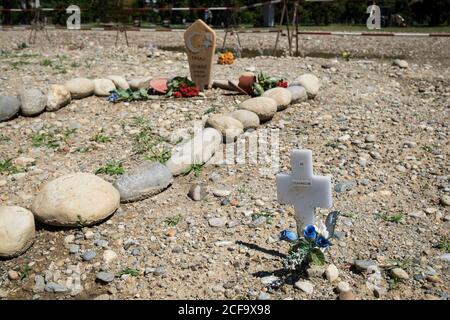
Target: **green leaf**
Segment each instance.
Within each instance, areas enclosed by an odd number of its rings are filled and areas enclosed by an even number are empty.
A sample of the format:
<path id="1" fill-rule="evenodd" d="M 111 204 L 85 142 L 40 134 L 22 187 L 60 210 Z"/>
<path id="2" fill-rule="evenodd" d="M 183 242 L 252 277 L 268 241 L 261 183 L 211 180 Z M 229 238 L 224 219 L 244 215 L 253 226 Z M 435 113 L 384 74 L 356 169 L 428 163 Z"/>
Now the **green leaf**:
<path id="1" fill-rule="evenodd" d="M 308 255 L 309 260 L 312 264 L 321 266 L 325 264 L 325 257 L 323 253 L 320 249 L 316 248 L 313 248 L 309 253 L 309 257 Z"/>

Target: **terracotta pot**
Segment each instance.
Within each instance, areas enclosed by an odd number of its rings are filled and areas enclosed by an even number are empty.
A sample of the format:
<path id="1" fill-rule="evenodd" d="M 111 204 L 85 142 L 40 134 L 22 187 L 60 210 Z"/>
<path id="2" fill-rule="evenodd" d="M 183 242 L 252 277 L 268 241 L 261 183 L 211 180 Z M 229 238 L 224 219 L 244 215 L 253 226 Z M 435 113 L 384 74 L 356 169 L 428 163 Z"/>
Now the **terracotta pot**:
<path id="1" fill-rule="evenodd" d="M 150 82 L 150 87 L 154 90 L 159 93 L 165 94 L 166 93 L 168 89 L 167 84 L 168 79 L 166 78 L 155 78 L 157 79 L 152 79 Z"/>
<path id="2" fill-rule="evenodd" d="M 239 77 L 239 81 L 238 86 L 246 92 L 247 94 L 252 95 L 253 95 L 253 91 L 252 87 L 254 82 L 256 81 L 256 77 L 254 73 L 249 72 L 245 72 Z"/>

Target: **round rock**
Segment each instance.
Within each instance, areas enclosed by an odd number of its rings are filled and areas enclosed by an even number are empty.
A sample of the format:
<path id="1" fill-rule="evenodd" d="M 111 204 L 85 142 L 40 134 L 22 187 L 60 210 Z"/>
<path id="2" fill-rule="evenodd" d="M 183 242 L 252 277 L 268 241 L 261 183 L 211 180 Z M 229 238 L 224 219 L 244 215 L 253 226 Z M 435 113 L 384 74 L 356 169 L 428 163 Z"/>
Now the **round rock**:
<path id="1" fill-rule="evenodd" d="M 0 206 L 0 257 L 5 258 L 10 258 L 19 256 L 29 248 L 33 242 L 35 231 L 35 224 L 33 215 L 29 210 L 16 206 Z"/>
<path id="2" fill-rule="evenodd" d="M 229 116 L 221 115 L 211 115 L 206 122 L 206 126 L 214 128 L 222 134 L 224 142 L 232 142 L 236 140 L 239 135 L 243 133 L 244 126 L 241 122 Z"/>
<path id="3" fill-rule="evenodd" d="M 404 60 L 399 59 L 396 59 L 393 61 L 393 65 L 398 67 L 401 68 L 408 68 L 408 62 Z"/>
<path id="4" fill-rule="evenodd" d="M 247 110 L 253 112 L 257 114 L 261 122 L 270 120 L 274 116 L 277 111 L 277 103 L 274 99 L 266 97 L 254 97 L 256 98 L 251 98 L 242 102 L 238 107 L 240 109 Z"/>
<path id="5" fill-rule="evenodd" d="M 76 78 L 68 81 L 64 84 L 64 86 L 70 93 L 72 98 L 75 99 L 81 99 L 89 96 L 93 94 L 94 92 L 94 81 L 91 80 L 86 78 Z"/>
<path id="6" fill-rule="evenodd" d="M 309 98 L 313 98 L 317 95 L 320 88 L 320 81 L 315 75 L 311 74 L 304 74 L 295 79 L 292 85 L 299 85 L 305 88 L 306 91 Z"/>
<path id="7" fill-rule="evenodd" d="M 110 95 L 110 91 L 112 91 L 116 89 L 116 87 L 113 81 L 109 79 L 95 79 L 94 82 L 94 94 L 97 96 L 108 96 Z"/>
<path id="8" fill-rule="evenodd" d="M 37 219 L 49 225 L 74 227 L 80 225 L 80 223 L 87 226 L 102 221 L 116 211 L 119 206 L 120 200 L 120 194 L 111 184 L 93 174 L 85 173 L 76 173 L 63 176 L 48 183 L 40 190 L 33 203 L 32 210 Z"/>
<path id="9" fill-rule="evenodd" d="M 192 200 L 196 201 L 200 201 L 204 199 L 207 196 L 206 185 L 202 184 L 193 184 L 190 188 L 188 194 L 188 195 Z"/>
<path id="10" fill-rule="evenodd" d="M 292 98 L 292 102 L 299 102 L 307 100 L 308 96 L 305 88 L 301 86 L 297 85 L 294 85 L 287 88 L 291 93 Z"/>
<path id="11" fill-rule="evenodd" d="M 112 81 L 116 87 L 116 88 L 126 90 L 130 88 L 130 87 L 126 79 L 121 76 L 115 75 L 110 75 L 105 78 L 108 79 Z"/>
<path id="12" fill-rule="evenodd" d="M 260 125 L 260 121 L 258 116 L 256 113 L 246 110 L 236 110 L 227 115 L 237 120 L 243 124 L 244 130 L 251 129 L 256 129 Z"/>
<path id="13" fill-rule="evenodd" d="M 71 95 L 69 91 L 62 85 L 54 84 L 55 85 L 50 85 L 48 90 L 47 97 L 47 105 L 46 110 L 49 111 L 55 111 L 65 106 L 70 103 L 71 99 Z"/>
<path id="14" fill-rule="evenodd" d="M 11 96 L 0 96 L 0 122 L 5 121 L 6 121 L 12 118 L 19 112 L 21 104 L 19 99 L 15 97 Z"/>
<path id="15" fill-rule="evenodd" d="M 146 162 L 122 175 L 115 181 L 114 186 L 120 193 L 121 202 L 129 202 L 141 200 L 159 193 L 172 184 L 173 178 L 169 169 L 164 165 L 157 162 L 152 163 Z"/>
<path id="16" fill-rule="evenodd" d="M 292 100 L 292 95 L 290 91 L 288 89 L 280 87 L 276 87 L 268 90 L 264 92 L 262 96 L 274 99 L 277 103 L 277 109 L 278 111 L 286 109 L 288 107 Z"/>
<path id="17" fill-rule="evenodd" d="M 134 78 L 127 82 L 132 90 L 138 90 L 142 88 L 146 89 L 150 88 L 150 80 L 153 79 L 149 76 L 145 76 L 147 77 L 142 77 Z"/>
<path id="18" fill-rule="evenodd" d="M 34 116 L 39 114 L 46 108 L 47 100 L 47 96 L 39 89 L 24 89 L 19 92 L 19 98 L 21 102 L 21 113 L 25 116 Z"/>

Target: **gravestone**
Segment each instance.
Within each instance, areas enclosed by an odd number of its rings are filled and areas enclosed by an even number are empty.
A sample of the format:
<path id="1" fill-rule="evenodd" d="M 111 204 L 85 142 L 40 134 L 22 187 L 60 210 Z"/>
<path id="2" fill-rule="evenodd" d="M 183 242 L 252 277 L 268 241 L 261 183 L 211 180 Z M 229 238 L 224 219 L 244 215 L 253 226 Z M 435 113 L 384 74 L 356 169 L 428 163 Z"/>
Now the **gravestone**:
<path id="1" fill-rule="evenodd" d="M 304 227 L 309 224 L 315 224 L 314 211 L 315 207 L 328 208 L 332 207 L 332 193 L 331 178 L 326 176 L 317 176 L 313 174 L 312 159 L 312 152 L 309 150 L 291 150 L 291 162 L 292 174 L 287 174 L 281 173 L 277 175 L 277 197 L 279 202 L 283 204 L 293 204 L 295 209 L 295 216 L 297 224 L 298 236 L 302 235 Z"/>
<path id="2" fill-rule="evenodd" d="M 211 87 L 212 82 L 212 70 L 213 60 L 216 44 L 216 33 L 200 19 L 194 22 L 186 31 L 184 34 L 185 45 L 190 69 L 191 78 L 200 90 Z"/>

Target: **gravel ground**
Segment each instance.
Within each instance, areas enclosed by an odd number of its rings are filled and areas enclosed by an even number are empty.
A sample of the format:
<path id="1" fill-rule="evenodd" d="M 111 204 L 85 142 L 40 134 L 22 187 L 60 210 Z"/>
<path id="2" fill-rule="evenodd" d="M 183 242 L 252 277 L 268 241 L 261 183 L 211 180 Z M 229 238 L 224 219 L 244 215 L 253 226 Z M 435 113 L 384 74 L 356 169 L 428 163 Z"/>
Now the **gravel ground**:
<path id="1" fill-rule="evenodd" d="M 332 176 L 334 186 L 347 191 L 333 192 L 334 209 L 343 212 L 337 226 L 340 237 L 327 253 L 327 263 L 337 265 L 340 278 L 331 282 L 318 271 L 307 279 L 315 286 L 310 294 L 294 285 L 297 277 L 288 277 L 280 287 L 265 284 L 269 274 L 284 278 L 281 257 L 287 253 L 290 244 L 277 239 L 283 229 L 296 229 L 292 206 L 277 204 L 275 176 L 262 171 L 260 166 L 248 164 L 215 166 L 206 165 L 197 177 L 193 174 L 177 178 L 170 189 L 143 201 L 125 204 L 108 221 L 90 228 L 64 229 L 39 225 L 33 247 L 18 258 L 0 261 L 0 298 L 11 299 L 221 299 L 336 299 L 339 280 L 347 282 L 355 299 L 448 299 L 450 287 L 449 257 L 443 245 L 449 246 L 450 210 L 442 199 L 450 192 L 449 136 L 450 76 L 450 41 L 446 38 L 408 38 L 302 37 L 302 52 L 337 54 L 346 49 L 353 53 L 350 61 L 319 58 L 263 57 L 240 59 L 230 66 L 215 65 L 214 79 L 236 78 L 246 67 L 291 79 L 309 71 L 321 79 L 322 87 L 316 99 L 290 106 L 261 127 L 280 130 L 280 170 L 289 170 L 289 150 L 300 146 L 313 150 L 315 173 Z M 36 117 L 20 117 L 0 124 L 0 160 L 22 156 L 34 158 L 36 163 L 24 173 L 0 175 L 0 205 L 16 205 L 29 208 L 42 183 L 71 172 L 93 172 L 109 160 L 122 160 L 125 170 L 134 167 L 143 157 L 133 153 L 133 135 L 139 128 L 136 117 L 148 120 L 158 134 L 168 137 L 172 144 L 189 134 L 194 122 L 205 119 L 212 106 L 219 113 L 233 110 L 246 97 L 215 89 L 206 92 L 205 97 L 193 100 L 161 100 L 111 104 L 105 98 L 91 97 L 75 101 L 56 112 L 46 112 Z M 93 78 L 115 73 L 127 77 L 189 75 L 185 54 L 160 50 L 155 57 L 147 57 L 146 44 L 153 42 L 160 46 L 182 45 L 182 33 L 129 33 L 131 47 L 114 47 L 114 32 L 87 32 L 51 31 L 52 46 L 40 35 L 41 43 L 21 50 L 14 49 L 29 36 L 25 31 L 0 32 L 0 48 L 9 52 L 0 56 L 0 95 L 14 95 L 22 87 L 45 87 L 79 76 Z M 374 261 L 381 271 L 379 277 L 355 270 L 354 259 Z M 192 183 L 206 183 L 208 194 L 205 200 L 193 201 L 186 195 Z M 262 41 L 269 49 L 272 35 L 244 35 L 240 40 L 255 49 Z M 59 141 L 59 147 L 33 147 L 33 136 L 45 133 Z M 404 57 L 410 64 L 406 70 L 391 66 L 393 57 Z M 256 227 L 252 223 L 252 214 L 267 213 L 272 217 Z M 233 191 L 225 200 L 212 194 L 214 189 L 227 187 Z M 221 227 L 211 227 L 208 222 L 213 217 L 225 218 L 229 223 Z M 107 266 L 103 255 L 106 250 L 114 251 L 118 258 Z M 391 275 L 394 266 L 406 270 L 407 280 Z M 90 141 L 98 132 L 112 139 L 105 143 Z M 64 284 L 68 290 L 62 293 L 42 292 L 46 282 L 47 291 L 58 290 L 57 284 Z M 97 252 L 92 260 L 84 262 L 82 257 L 89 249 Z M 323 219 L 328 211 L 320 209 L 317 215 Z M 99 175 L 112 183 L 116 177 Z M 13 271 L 18 271 L 24 279 L 17 279 Z M 281 45 L 286 48 L 286 37 Z"/>

